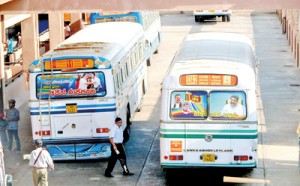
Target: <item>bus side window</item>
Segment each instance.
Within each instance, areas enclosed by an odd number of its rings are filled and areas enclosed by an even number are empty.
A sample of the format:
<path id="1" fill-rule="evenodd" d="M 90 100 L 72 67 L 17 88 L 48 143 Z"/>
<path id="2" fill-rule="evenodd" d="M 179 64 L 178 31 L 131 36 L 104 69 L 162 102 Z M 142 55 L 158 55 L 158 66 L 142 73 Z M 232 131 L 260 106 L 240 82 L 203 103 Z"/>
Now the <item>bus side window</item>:
<path id="1" fill-rule="evenodd" d="M 136 63 L 140 61 L 139 58 L 139 54 L 137 49 L 138 47 L 137 46 L 134 48 L 135 60 Z"/>
<path id="2" fill-rule="evenodd" d="M 143 45 L 141 41 L 139 44 L 139 54 L 142 58 L 143 55 L 143 51 L 145 51 L 143 49 Z"/>
<path id="3" fill-rule="evenodd" d="M 119 89 L 119 83 L 118 74 L 116 74 L 114 78 L 115 91 L 116 93 Z"/>
<path id="4" fill-rule="evenodd" d="M 122 68 L 121 73 L 122 71 L 122 76 L 123 82 L 126 81 L 127 76 L 127 72 L 125 64 Z"/>
<path id="5" fill-rule="evenodd" d="M 134 68 L 135 70 L 135 63 L 133 55 L 133 53 L 131 53 L 130 56 L 130 62 L 133 70 Z"/>
<path id="6" fill-rule="evenodd" d="M 123 75 L 122 67 L 119 74 L 120 82 L 121 83 L 123 83 L 124 82 Z"/>
<path id="7" fill-rule="evenodd" d="M 131 66 L 130 62 L 129 57 L 127 57 L 126 62 L 125 66 L 126 64 L 126 68 L 127 76 L 128 76 L 132 70 L 131 71 Z"/>

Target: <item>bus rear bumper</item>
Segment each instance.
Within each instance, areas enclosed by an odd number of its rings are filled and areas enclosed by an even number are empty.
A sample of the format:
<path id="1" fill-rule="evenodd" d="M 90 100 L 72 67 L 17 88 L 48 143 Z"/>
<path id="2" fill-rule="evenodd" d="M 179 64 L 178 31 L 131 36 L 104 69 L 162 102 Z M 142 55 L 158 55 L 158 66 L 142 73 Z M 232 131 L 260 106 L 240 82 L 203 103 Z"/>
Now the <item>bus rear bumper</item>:
<path id="1" fill-rule="evenodd" d="M 100 159 L 105 159 L 110 157 L 111 153 L 110 147 L 111 147 L 110 143 L 109 143 L 107 138 L 106 140 L 100 139 L 93 139 L 91 140 L 46 140 L 45 139 L 44 144 L 49 152 L 53 160 L 79 160 Z"/>
<path id="2" fill-rule="evenodd" d="M 190 163 L 186 164 L 170 163 L 161 163 L 161 167 L 164 169 L 179 168 L 203 168 L 207 167 L 216 168 L 256 168 L 257 166 L 257 164 L 256 163 L 240 164 L 194 164 Z"/>

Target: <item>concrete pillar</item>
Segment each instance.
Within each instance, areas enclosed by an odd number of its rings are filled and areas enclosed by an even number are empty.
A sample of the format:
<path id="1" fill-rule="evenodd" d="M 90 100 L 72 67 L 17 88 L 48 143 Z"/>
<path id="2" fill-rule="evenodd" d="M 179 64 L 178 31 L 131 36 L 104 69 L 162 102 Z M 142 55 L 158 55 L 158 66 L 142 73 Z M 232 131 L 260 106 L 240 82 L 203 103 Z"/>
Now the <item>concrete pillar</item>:
<path id="1" fill-rule="evenodd" d="M 40 57 L 39 48 L 39 42 L 38 23 L 38 14 L 31 14 L 31 17 L 21 22 L 22 34 L 22 43 L 23 63 L 23 70 L 26 72 L 28 72 L 28 68 L 32 61 Z"/>
<path id="2" fill-rule="evenodd" d="M 5 80 L 4 57 L 4 47 L 3 42 L 5 41 L 4 38 L 5 33 L 4 22 L 4 15 L 1 15 L 0 13 L 0 99 L 0 112 L 3 112 L 4 108 L 4 94 L 5 84 Z"/>
<path id="3" fill-rule="evenodd" d="M 49 13 L 49 34 L 50 50 L 53 49 L 59 44 L 63 41 L 64 41 L 64 26 L 63 13 L 58 13 L 54 12 L 56 13 Z"/>
<path id="4" fill-rule="evenodd" d="M 4 15 L 0 15 L 0 42 L 1 40 L 0 45 L 0 62 L 1 60 L 0 67 L 0 78 L 1 80 L 4 79 L 4 47 L 3 43 L 7 40 L 5 40 L 5 35 L 4 20 Z"/>

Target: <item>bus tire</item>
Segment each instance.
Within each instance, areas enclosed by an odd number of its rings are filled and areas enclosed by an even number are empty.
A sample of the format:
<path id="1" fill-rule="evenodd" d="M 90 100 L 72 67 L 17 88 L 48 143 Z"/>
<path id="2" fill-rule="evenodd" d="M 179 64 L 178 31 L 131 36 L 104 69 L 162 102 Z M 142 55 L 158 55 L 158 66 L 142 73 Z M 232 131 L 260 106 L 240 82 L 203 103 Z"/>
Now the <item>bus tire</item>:
<path id="1" fill-rule="evenodd" d="M 227 22 L 230 22 L 230 16 L 229 15 L 225 16 L 227 17 Z"/>
<path id="2" fill-rule="evenodd" d="M 225 22 L 226 20 L 226 16 L 222 16 L 222 22 Z"/>
<path id="3" fill-rule="evenodd" d="M 129 141 L 130 135 L 130 125 L 127 125 L 124 131 L 123 132 L 123 144 L 127 143 Z"/>
<path id="4" fill-rule="evenodd" d="M 147 62 L 147 66 L 151 66 L 151 57 L 149 57 L 146 62 Z"/>
<path id="5" fill-rule="evenodd" d="M 131 116 L 130 112 L 129 105 L 128 105 L 126 117 L 126 127 L 123 132 L 123 143 L 125 143 L 129 140 L 130 136 L 130 125 L 132 124 L 131 121 Z"/>

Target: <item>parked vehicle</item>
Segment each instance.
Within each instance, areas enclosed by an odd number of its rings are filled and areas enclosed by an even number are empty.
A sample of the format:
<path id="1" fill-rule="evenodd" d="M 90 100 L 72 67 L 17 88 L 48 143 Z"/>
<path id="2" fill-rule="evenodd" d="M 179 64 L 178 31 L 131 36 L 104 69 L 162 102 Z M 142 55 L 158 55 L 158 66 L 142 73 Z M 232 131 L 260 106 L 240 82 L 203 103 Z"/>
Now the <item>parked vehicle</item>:
<path id="1" fill-rule="evenodd" d="M 3 147 L 0 139 L 0 185 L 3 186 L 12 186 L 12 175 L 9 175 L 5 173 L 4 157 Z"/>
<path id="2" fill-rule="evenodd" d="M 228 22 L 230 21 L 230 17 L 232 12 L 231 10 L 195 10 L 193 13 L 193 14 L 195 17 L 195 22 L 203 22 L 204 20 L 218 17 L 222 17 L 222 22 Z"/>

